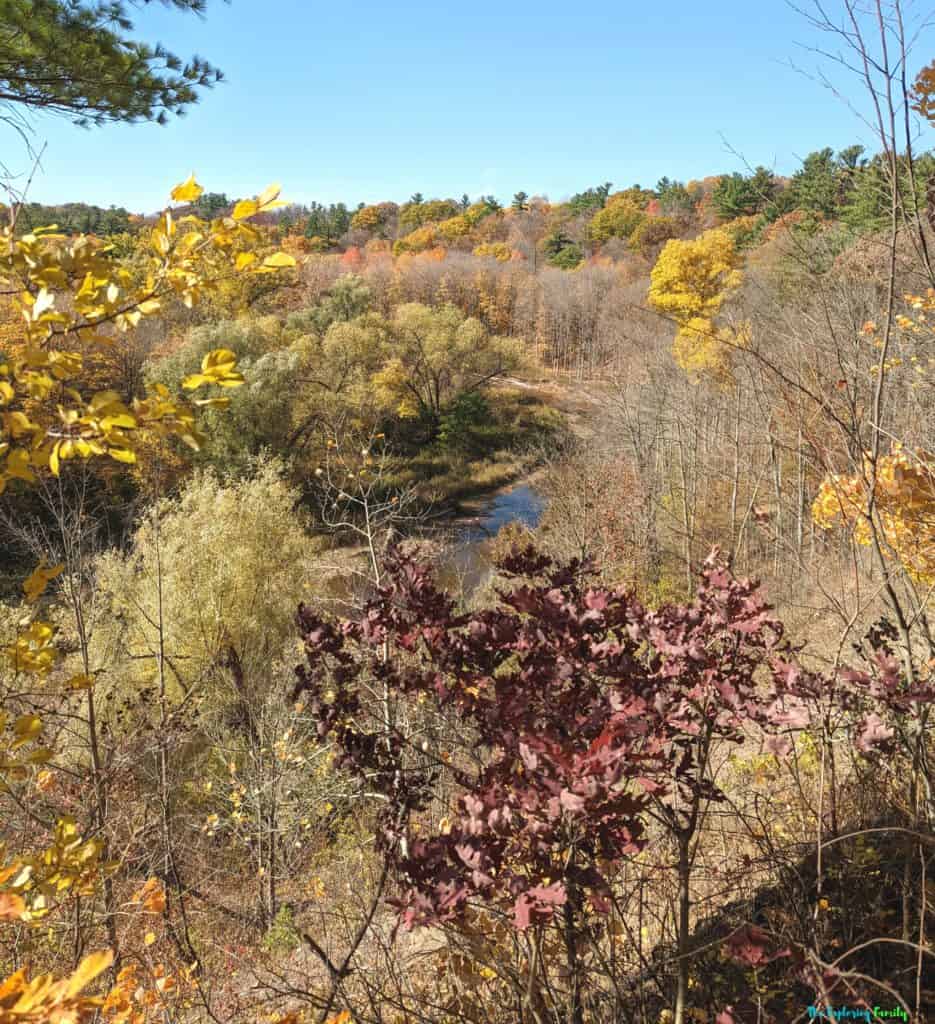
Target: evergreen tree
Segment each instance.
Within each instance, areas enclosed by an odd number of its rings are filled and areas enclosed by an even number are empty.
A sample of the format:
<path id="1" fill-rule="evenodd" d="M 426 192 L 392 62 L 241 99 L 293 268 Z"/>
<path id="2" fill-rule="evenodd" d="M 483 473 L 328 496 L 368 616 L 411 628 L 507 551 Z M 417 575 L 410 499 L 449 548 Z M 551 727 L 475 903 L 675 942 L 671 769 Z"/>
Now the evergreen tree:
<path id="1" fill-rule="evenodd" d="M 796 208 L 831 219 L 841 216 L 844 209 L 851 204 L 854 191 L 867 165 L 867 161 L 863 157 L 863 146 L 852 145 L 835 154 L 830 147 L 811 153 L 806 157 L 800 170 L 793 176 L 790 188 L 790 196 Z"/>
<path id="2" fill-rule="evenodd" d="M 233 205 L 225 193 L 207 192 L 200 195 L 193 205 L 196 215 L 209 220 L 214 218 Z"/>
<path id="3" fill-rule="evenodd" d="M 55 224 L 62 233 L 68 235 L 87 233 L 103 235 L 132 231 L 134 226 L 126 209 L 112 206 L 108 209 L 81 203 L 70 203 L 52 206 L 35 203 L 27 203 L 20 208 L 16 224 L 17 233 L 21 235 L 40 227 L 45 227 Z"/>
<path id="4" fill-rule="evenodd" d="M 309 238 L 319 238 L 330 244 L 335 242 L 349 230 L 351 219 L 351 215 L 344 203 L 332 204 L 328 207 L 314 201 L 310 206 L 304 235 Z"/>
<path id="5" fill-rule="evenodd" d="M 721 177 L 712 194 L 712 202 L 721 217 L 728 219 L 751 215 L 761 212 L 768 207 L 776 190 L 776 183 L 770 171 L 763 167 L 758 167 L 751 176 L 747 177 L 737 172 Z"/>
<path id="6" fill-rule="evenodd" d="M 869 161 L 864 160 L 850 172 L 847 190 L 841 216 L 848 225 L 858 230 L 876 231 L 884 227 L 891 217 L 893 192 L 892 173 L 888 158 L 878 155 Z M 905 156 L 898 157 L 898 208 L 902 216 L 913 216 L 926 205 L 926 186 L 935 174 L 935 155 L 928 153 L 915 158 L 913 167 L 916 190 L 914 195 L 908 165 Z"/>
<path id="7" fill-rule="evenodd" d="M 661 212 L 666 215 L 690 214 L 694 208 L 694 202 L 682 182 L 664 177 L 658 181 L 655 191 L 659 200 Z"/>
<path id="8" fill-rule="evenodd" d="M 180 114 L 198 99 L 198 90 L 221 80 L 221 72 L 196 56 L 186 63 L 157 43 L 153 46 L 130 37 L 133 30 L 125 2 L 83 3 L 78 0 L 0 0 L 0 23 L 3 27 L 3 42 L 0 57 L 0 103 L 14 111 L 22 107 L 65 116 L 82 125 L 116 122 L 166 121 L 169 113 Z M 207 0 L 158 0 L 164 5 L 202 14 Z"/>
<path id="9" fill-rule="evenodd" d="M 549 264 L 560 269 L 572 269 L 578 266 L 583 259 L 583 253 L 580 246 L 574 243 L 560 228 L 555 230 L 552 234 L 545 238 L 542 244 L 543 251 Z"/>
<path id="10" fill-rule="evenodd" d="M 574 214 L 578 214 L 605 207 L 612 185 L 609 181 L 601 185 L 572 196 L 567 205 Z"/>
<path id="11" fill-rule="evenodd" d="M 813 152 L 806 157 L 801 168 L 792 178 L 791 190 L 797 208 L 832 219 L 838 211 L 840 201 L 841 167 L 830 146 L 821 150 Z"/>

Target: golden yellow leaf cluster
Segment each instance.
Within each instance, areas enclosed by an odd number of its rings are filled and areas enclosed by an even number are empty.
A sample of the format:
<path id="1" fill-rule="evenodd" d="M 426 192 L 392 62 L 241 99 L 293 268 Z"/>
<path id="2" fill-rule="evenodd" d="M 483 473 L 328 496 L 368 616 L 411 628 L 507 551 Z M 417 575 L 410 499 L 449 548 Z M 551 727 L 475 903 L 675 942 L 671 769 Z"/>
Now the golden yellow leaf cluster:
<path id="1" fill-rule="evenodd" d="M 193 407 L 159 386 L 151 396 L 126 398 L 112 391 L 86 393 L 82 376 L 88 351 L 113 345 L 117 337 L 161 310 L 168 298 L 176 297 L 189 306 L 233 275 L 273 273 L 296 265 L 294 258 L 280 251 L 260 260 L 253 251 L 261 235 L 247 220 L 278 205 L 279 186 L 271 186 L 256 199 L 240 201 L 232 215 L 208 222 L 190 214 L 177 219 L 166 209 L 150 232 L 141 265 L 132 270 L 113 259 L 108 244 L 90 236 L 66 237 L 50 225 L 17 238 L 9 225 L 0 230 L 0 289 L 10 292 L 21 319 L 15 354 L 0 359 L 0 490 L 13 478 L 32 483 L 43 470 L 58 476 L 63 460 L 105 455 L 119 462 L 134 463 L 138 435 L 148 430 L 162 437 L 174 434 L 196 449 L 202 439 L 196 428 Z M 204 385 L 237 386 L 243 379 L 236 371 L 236 357 L 227 349 L 209 354 L 202 373 L 184 384 L 189 391 Z M 188 202 L 202 193 L 193 178 L 172 190 L 172 200 Z M 221 404 L 214 398 L 202 404 Z"/>
<path id="2" fill-rule="evenodd" d="M 911 578 L 926 585 L 935 583 L 935 455 L 922 450 L 910 451 L 898 443 L 893 443 L 890 454 L 878 458 L 875 475 L 869 453 L 865 457 L 862 474 L 826 476 L 812 505 L 812 516 L 817 525 L 827 529 L 839 524 L 851 526 L 854 541 L 865 546 L 872 544 L 874 520 L 879 524 L 885 554 L 898 560 Z"/>
<path id="3" fill-rule="evenodd" d="M 729 295 L 742 282 L 741 259 L 731 233 L 723 228 L 709 230 L 692 240 L 670 239 L 663 248 L 651 274 L 650 302 L 660 312 L 672 318 L 677 328 L 674 349 L 676 360 L 683 369 L 692 374 L 706 372 L 725 382 L 731 380 L 731 358 L 733 349 L 746 347 L 749 341 L 749 329 L 746 325 L 736 328 L 716 325 L 715 321 Z"/>
<path id="4" fill-rule="evenodd" d="M 25 969 L 18 971 L 0 984 L 0 1024 L 78 1024 L 96 1017 L 103 1000 L 81 996 L 81 992 L 113 963 L 113 953 L 104 950 L 85 957 L 74 972 L 67 978 L 56 982 L 51 975 L 40 976 L 29 982 Z"/>
<path id="5" fill-rule="evenodd" d="M 132 902 L 139 905 L 146 911 L 150 913 L 163 913 L 166 906 L 166 895 L 163 885 L 158 879 L 151 877 L 133 896 Z"/>

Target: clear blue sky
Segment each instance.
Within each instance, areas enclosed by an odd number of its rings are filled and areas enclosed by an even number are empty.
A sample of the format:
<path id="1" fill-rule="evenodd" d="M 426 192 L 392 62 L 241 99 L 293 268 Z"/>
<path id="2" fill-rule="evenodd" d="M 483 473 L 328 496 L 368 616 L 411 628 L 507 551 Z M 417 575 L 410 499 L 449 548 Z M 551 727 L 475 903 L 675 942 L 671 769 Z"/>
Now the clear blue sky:
<path id="1" fill-rule="evenodd" d="M 662 174 L 684 180 L 743 168 L 743 159 L 789 174 L 806 152 L 867 140 L 866 130 L 847 108 L 819 85 L 788 67 L 789 59 L 813 72 L 819 60 L 800 47 L 816 40 L 811 28 L 782 0 L 665 0 L 583 0 L 476 0 L 458 5 L 448 0 L 345 0 L 333 4 L 306 0 L 212 0 L 204 20 L 155 5 L 135 15 L 138 36 L 160 41 L 184 58 L 196 52 L 223 68 L 228 80 L 205 94 L 188 115 L 167 125 L 114 126 L 85 130 L 52 118 L 35 118 L 35 139 L 49 145 L 29 198 L 40 202 L 83 201 L 147 212 L 161 207 L 171 186 L 193 171 L 206 188 L 238 196 L 254 194 L 271 181 L 282 182 L 284 198 L 300 202 L 404 200 L 415 190 L 430 196 L 494 194 L 506 200 L 518 189 L 559 199 L 598 182 L 652 186 Z M 6 162 L 24 166 L 10 157 L 17 142 L 12 135 L 0 135 Z M 912 72 L 933 56 L 922 40 Z M 860 96 L 857 82 L 845 83 L 850 96 Z"/>

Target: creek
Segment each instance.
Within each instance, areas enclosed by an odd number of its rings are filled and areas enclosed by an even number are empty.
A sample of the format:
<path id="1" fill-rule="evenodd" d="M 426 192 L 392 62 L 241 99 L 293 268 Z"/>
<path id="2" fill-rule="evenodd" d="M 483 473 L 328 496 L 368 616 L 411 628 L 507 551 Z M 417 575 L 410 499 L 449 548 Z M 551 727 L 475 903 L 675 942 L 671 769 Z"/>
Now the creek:
<path id="1" fill-rule="evenodd" d="M 521 482 L 479 501 L 471 510 L 471 514 L 457 518 L 449 524 L 451 541 L 439 565 L 439 578 L 448 584 L 458 580 L 465 593 L 470 593 L 482 584 L 491 572 L 489 543 L 503 527 L 515 522 L 531 528 L 537 526 L 545 507 L 545 500 L 531 483 Z"/>

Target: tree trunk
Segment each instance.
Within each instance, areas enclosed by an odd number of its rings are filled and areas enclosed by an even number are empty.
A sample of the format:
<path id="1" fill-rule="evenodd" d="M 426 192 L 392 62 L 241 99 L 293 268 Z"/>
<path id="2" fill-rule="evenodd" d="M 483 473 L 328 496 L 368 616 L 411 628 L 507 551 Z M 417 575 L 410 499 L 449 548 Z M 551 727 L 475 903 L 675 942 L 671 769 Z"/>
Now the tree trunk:
<path id="1" fill-rule="evenodd" d="M 679 914 L 677 935 L 678 945 L 678 972 L 674 1024 L 683 1024 L 688 997 L 689 965 L 688 956 L 691 900 L 690 881 L 691 868 L 689 855 L 690 835 L 687 831 L 679 831 L 678 836 L 678 906 Z"/>
<path id="2" fill-rule="evenodd" d="M 564 926 L 564 940 L 566 955 L 566 962 L 571 984 L 571 988 L 567 1018 L 568 1024 L 583 1024 L 583 1011 L 581 986 L 580 965 L 577 954 L 575 913 L 578 899 L 578 890 L 574 883 L 568 876 L 568 869 L 566 869 L 565 887 L 566 891 L 566 901 L 563 908 Z"/>

